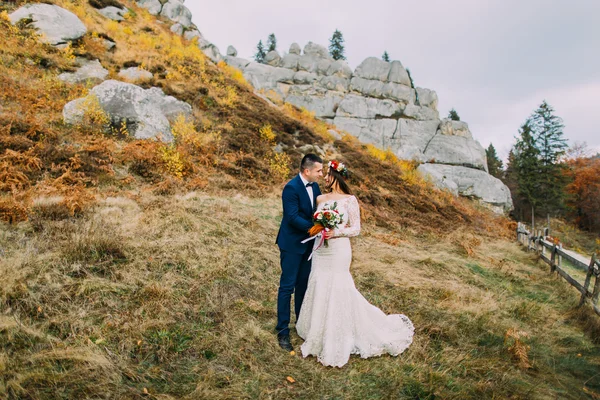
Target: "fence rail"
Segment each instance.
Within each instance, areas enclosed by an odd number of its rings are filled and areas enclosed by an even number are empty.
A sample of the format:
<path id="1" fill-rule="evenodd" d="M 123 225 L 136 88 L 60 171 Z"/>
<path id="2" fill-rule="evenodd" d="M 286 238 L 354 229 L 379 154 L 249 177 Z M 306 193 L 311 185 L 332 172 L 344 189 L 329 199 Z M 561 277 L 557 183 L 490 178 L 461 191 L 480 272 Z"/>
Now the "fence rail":
<path id="1" fill-rule="evenodd" d="M 550 272 L 556 272 L 579 291 L 581 295 L 579 306 L 583 306 L 589 298 L 592 307 L 596 314 L 600 315 L 600 308 L 598 305 L 598 300 L 600 296 L 600 262 L 594 253 L 589 260 L 585 257 L 575 252 L 563 248 L 561 243 L 557 244 L 549 241 L 541 230 L 537 232 L 537 235 L 529 232 L 524 224 L 519 223 L 517 229 L 517 240 L 524 245 L 530 250 L 536 251 L 540 256 L 543 261 L 550 265 Z M 563 269 L 563 260 L 568 261 L 573 267 L 586 272 L 586 277 L 583 284 L 573 277 Z M 590 287 L 593 276 L 596 280 L 592 291 Z"/>

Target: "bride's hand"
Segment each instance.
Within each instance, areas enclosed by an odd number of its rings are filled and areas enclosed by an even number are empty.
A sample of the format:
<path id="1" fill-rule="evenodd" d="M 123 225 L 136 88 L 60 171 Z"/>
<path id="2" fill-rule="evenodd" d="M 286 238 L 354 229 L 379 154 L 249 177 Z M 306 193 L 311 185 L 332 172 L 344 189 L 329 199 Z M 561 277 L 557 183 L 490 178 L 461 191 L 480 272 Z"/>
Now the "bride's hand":
<path id="1" fill-rule="evenodd" d="M 331 239 L 333 236 L 333 231 L 331 230 L 325 229 L 322 233 L 325 240 Z"/>

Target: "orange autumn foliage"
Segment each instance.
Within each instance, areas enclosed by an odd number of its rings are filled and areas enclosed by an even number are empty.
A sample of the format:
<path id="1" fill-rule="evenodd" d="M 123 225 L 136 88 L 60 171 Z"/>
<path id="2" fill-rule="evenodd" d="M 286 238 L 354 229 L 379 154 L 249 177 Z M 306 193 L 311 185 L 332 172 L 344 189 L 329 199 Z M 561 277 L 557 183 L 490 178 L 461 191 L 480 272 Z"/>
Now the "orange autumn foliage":
<path id="1" fill-rule="evenodd" d="M 572 211 L 577 222 L 580 227 L 591 231 L 600 232 L 600 158 L 594 157 L 588 158 L 581 157 L 567 161 L 569 168 L 566 173 L 570 179 L 570 183 L 567 187 L 568 199 L 568 204 Z"/>

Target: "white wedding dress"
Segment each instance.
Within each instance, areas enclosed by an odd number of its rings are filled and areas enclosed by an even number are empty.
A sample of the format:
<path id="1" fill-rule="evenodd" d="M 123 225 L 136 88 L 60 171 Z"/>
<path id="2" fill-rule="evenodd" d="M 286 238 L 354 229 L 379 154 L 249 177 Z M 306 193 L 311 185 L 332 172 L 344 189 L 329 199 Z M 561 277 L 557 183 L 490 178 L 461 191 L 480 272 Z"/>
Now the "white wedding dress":
<path id="1" fill-rule="evenodd" d="M 343 215 L 343 223 L 333 232 L 336 238 L 330 239 L 327 247 L 323 245 L 313 255 L 311 272 L 296 329 L 299 336 L 305 340 L 301 347 L 303 357 L 314 355 L 323 365 L 341 367 L 347 363 L 351 354 L 357 354 L 364 358 L 388 354 L 395 356 L 403 352 L 412 343 L 414 327 L 409 318 L 402 314 L 386 315 L 378 308 L 369 303 L 356 288 L 349 270 L 352 258 L 352 252 L 349 237 L 356 236 L 360 233 L 360 211 L 356 197 L 350 196 L 341 200 L 337 200 L 337 208 Z M 328 201 L 320 204 L 319 209 L 335 201 Z"/>

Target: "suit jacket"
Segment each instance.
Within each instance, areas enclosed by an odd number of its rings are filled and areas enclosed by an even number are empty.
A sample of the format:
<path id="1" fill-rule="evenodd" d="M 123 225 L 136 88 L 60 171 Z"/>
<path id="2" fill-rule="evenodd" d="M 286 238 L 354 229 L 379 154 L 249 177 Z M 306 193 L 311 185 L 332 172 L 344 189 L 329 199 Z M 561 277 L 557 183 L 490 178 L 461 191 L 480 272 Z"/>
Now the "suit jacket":
<path id="1" fill-rule="evenodd" d="M 319 186 L 315 183 L 313 186 L 313 195 L 315 206 L 312 205 L 307 190 L 298 174 L 296 177 L 289 181 L 284 188 L 282 194 L 283 216 L 277 237 L 276 242 L 281 250 L 303 255 L 314 244 L 311 242 L 302 244 L 301 241 L 309 237 L 308 231 L 313 225 L 313 214 L 316 207 L 316 199 L 321 193 Z"/>

